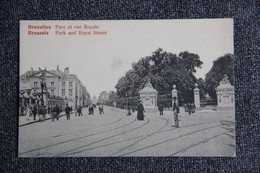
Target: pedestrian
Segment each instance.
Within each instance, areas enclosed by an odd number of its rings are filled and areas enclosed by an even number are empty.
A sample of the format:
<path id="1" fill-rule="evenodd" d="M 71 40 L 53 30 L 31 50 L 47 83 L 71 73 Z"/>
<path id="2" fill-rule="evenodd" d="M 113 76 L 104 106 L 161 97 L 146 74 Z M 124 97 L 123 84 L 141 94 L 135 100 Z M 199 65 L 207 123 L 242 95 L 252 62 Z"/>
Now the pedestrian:
<path id="1" fill-rule="evenodd" d="M 34 120 L 36 120 L 37 111 L 37 107 L 35 103 L 32 110 Z"/>
<path id="2" fill-rule="evenodd" d="M 48 114 L 50 114 L 51 109 L 49 105 L 47 110 L 48 112 Z"/>
<path id="3" fill-rule="evenodd" d="M 53 109 L 51 114 L 52 118 L 52 120 L 53 122 L 55 117 L 58 121 L 59 119 L 59 117 L 60 109 L 57 104 L 56 104 Z"/>
<path id="4" fill-rule="evenodd" d="M 78 114 L 78 116 L 84 115 L 82 113 L 82 107 L 80 105 L 77 109 L 75 116 Z"/>
<path id="5" fill-rule="evenodd" d="M 70 108 L 72 114 L 73 109 L 72 106 Z"/>
<path id="6" fill-rule="evenodd" d="M 94 115 L 94 109 L 95 105 L 91 106 L 91 114 Z"/>
<path id="7" fill-rule="evenodd" d="M 141 100 L 137 101 L 139 102 L 137 108 L 137 119 L 140 120 L 144 120 L 144 113 L 143 115 L 144 111 L 144 108 L 141 102 Z"/>
<path id="8" fill-rule="evenodd" d="M 161 103 L 159 106 L 160 116 L 164 115 L 163 114 L 163 105 Z"/>
<path id="9" fill-rule="evenodd" d="M 91 107 L 90 105 L 88 111 L 89 109 L 89 115 L 91 115 Z"/>
<path id="10" fill-rule="evenodd" d="M 102 113 L 102 109 L 100 105 L 99 107 L 99 111 L 100 115 Z"/>
<path id="11" fill-rule="evenodd" d="M 94 110 L 93 105 L 91 106 L 89 106 L 89 115 L 94 115 Z"/>
<path id="12" fill-rule="evenodd" d="M 132 105 L 132 112 L 135 112 L 135 105 Z"/>
<path id="13" fill-rule="evenodd" d="M 33 107 L 29 106 L 27 108 L 26 117 L 27 115 L 27 120 L 31 120 L 29 119 L 31 118 L 33 113 L 32 112 L 32 108 Z"/>
<path id="14" fill-rule="evenodd" d="M 104 114 L 104 110 L 103 106 L 99 106 L 99 112 L 100 114 Z"/>
<path id="15" fill-rule="evenodd" d="M 66 104 L 65 111 L 67 119 L 68 120 L 70 120 L 70 116 L 71 108 L 67 105 L 69 104 Z"/>
<path id="16" fill-rule="evenodd" d="M 128 111 L 127 115 L 131 115 L 131 106 L 129 104 L 127 110 L 128 108 Z"/>
<path id="17" fill-rule="evenodd" d="M 78 112 L 78 116 L 84 115 L 82 113 L 82 108 L 83 107 L 79 106 L 77 112 Z"/>
<path id="18" fill-rule="evenodd" d="M 173 111 L 174 115 L 175 127 L 179 128 L 179 122 L 178 117 L 179 109 L 179 105 L 176 97 L 174 95 L 173 100 Z"/>

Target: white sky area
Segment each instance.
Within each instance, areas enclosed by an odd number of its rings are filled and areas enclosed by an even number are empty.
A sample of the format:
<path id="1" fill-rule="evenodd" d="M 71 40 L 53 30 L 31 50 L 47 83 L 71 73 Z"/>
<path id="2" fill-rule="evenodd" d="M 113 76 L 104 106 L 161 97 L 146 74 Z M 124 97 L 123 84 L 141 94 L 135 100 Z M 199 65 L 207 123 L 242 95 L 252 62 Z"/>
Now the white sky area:
<path id="1" fill-rule="evenodd" d="M 114 90 L 119 78 L 132 68 L 131 66 L 133 62 L 137 62 L 142 57 L 149 56 L 160 47 L 165 51 L 177 54 L 183 51 L 188 51 L 199 55 L 203 64 L 201 69 L 197 69 L 196 77 L 205 79 L 205 75 L 211 68 L 215 59 L 228 53 L 233 53 L 233 19 L 192 19 L 188 20 L 151 20 L 93 21 L 20 21 L 20 75 L 32 68 L 37 71 L 39 67 L 43 69 L 47 66 L 47 70 L 56 69 L 58 64 L 60 70 L 64 71 L 64 68 L 69 67 L 70 73 L 78 75 L 77 76 L 93 98 L 94 94 L 98 97 L 101 91 L 107 91 Z M 107 31 L 107 35 L 92 35 L 88 36 L 72 35 L 55 35 L 55 25 L 65 25 L 66 27 L 70 25 L 99 25 L 98 31 Z M 33 35 L 28 35 L 28 25 L 49 25 L 52 27 L 49 31 L 50 35 L 46 36 Z M 89 30 L 80 29 L 84 32 Z M 71 30 L 65 29 L 65 31 L 75 31 Z M 33 31 L 43 31 L 35 29 Z"/>

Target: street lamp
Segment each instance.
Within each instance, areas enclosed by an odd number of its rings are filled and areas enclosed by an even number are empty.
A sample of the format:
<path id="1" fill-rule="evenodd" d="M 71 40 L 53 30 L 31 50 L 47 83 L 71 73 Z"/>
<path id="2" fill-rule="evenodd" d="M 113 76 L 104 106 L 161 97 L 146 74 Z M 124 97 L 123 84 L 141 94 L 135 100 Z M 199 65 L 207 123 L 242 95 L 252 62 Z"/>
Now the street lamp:
<path id="1" fill-rule="evenodd" d="M 46 82 L 45 81 L 45 75 L 46 75 L 44 71 L 39 78 L 41 79 L 41 106 L 43 106 L 44 105 L 43 92 Z"/>
<path id="2" fill-rule="evenodd" d="M 39 117 L 39 119 L 40 121 L 44 119 L 45 118 L 46 110 L 46 106 L 44 104 L 44 89 L 46 85 L 45 78 L 46 73 L 44 72 L 43 72 L 40 77 L 41 81 L 41 96 L 40 101 L 41 99 L 41 104 L 38 111 Z"/>

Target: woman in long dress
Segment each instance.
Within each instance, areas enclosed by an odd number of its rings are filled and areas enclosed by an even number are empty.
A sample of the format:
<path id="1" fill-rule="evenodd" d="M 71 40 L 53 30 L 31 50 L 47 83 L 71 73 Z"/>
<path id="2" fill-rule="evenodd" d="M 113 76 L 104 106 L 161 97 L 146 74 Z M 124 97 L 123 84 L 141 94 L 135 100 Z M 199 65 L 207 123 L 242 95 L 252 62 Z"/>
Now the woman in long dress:
<path id="1" fill-rule="evenodd" d="M 28 106 L 26 112 L 27 120 L 30 120 L 32 116 L 32 110 L 30 106 Z"/>
<path id="2" fill-rule="evenodd" d="M 140 100 L 139 99 L 139 103 L 137 107 L 137 112 L 138 110 L 137 115 L 137 119 L 140 120 L 144 120 L 144 116 L 143 112 L 144 114 L 144 109 L 143 105 L 142 105 Z"/>

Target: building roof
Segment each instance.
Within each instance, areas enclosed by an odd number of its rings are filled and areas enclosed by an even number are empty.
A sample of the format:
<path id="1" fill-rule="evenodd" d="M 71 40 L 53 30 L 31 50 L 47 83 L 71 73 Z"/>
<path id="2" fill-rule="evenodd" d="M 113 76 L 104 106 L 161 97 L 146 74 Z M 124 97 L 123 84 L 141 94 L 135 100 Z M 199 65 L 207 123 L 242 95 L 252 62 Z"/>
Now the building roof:
<path id="1" fill-rule="evenodd" d="M 150 79 L 148 79 L 147 83 L 146 83 L 144 88 L 143 89 L 138 92 L 140 93 L 158 93 L 158 91 L 154 89 L 150 81 Z"/>
<path id="2" fill-rule="evenodd" d="M 40 70 L 34 71 L 32 70 L 28 71 L 21 75 L 21 79 L 25 76 L 27 76 L 29 78 L 40 73 L 44 71 L 47 73 L 53 74 L 53 75 L 61 77 L 65 77 L 66 76 L 66 78 L 77 78 L 77 75 L 73 74 L 69 74 L 67 77 L 66 74 L 64 72 L 59 70 L 49 70 L 43 69 L 45 70 Z"/>

